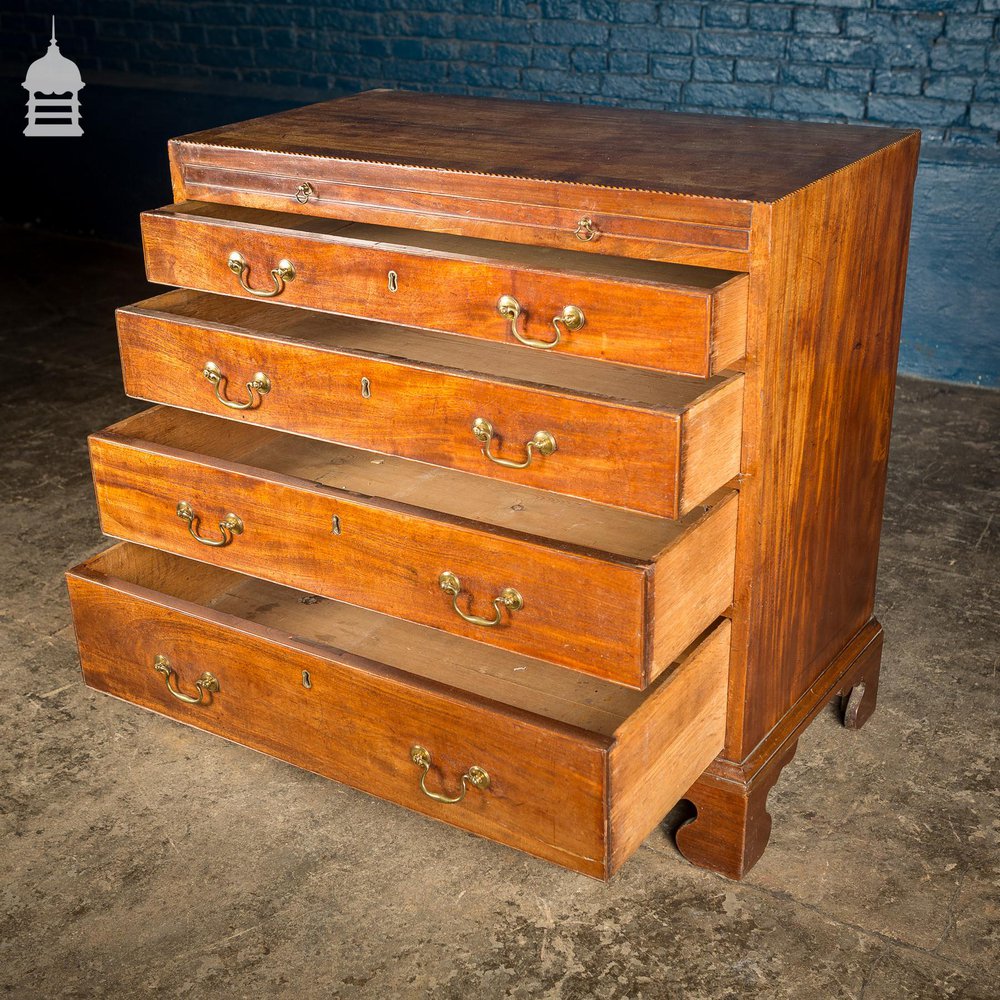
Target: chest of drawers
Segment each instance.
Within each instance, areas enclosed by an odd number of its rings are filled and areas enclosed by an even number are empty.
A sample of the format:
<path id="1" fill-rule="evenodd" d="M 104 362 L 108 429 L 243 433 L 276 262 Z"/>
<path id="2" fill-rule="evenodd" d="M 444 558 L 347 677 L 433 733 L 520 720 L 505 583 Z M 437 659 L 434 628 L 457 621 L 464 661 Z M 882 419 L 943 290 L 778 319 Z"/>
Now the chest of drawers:
<path id="1" fill-rule="evenodd" d="M 918 134 L 910 132 L 373 92 L 173 140 L 169 149 L 175 204 L 142 215 L 147 276 L 175 289 L 117 312 L 126 392 L 158 405 L 91 437 L 91 457 L 103 531 L 122 541 L 67 574 L 85 680 L 90 686 L 594 877 L 610 877 L 682 797 L 695 808 L 676 840 L 688 860 L 739 879 L 762 854 L 771 829 L 765 799 L 805 727 L 831 698 L 843 697 L 846 725 L 860 727 L 875 707 L 883 635 L 872 610 Z"/>

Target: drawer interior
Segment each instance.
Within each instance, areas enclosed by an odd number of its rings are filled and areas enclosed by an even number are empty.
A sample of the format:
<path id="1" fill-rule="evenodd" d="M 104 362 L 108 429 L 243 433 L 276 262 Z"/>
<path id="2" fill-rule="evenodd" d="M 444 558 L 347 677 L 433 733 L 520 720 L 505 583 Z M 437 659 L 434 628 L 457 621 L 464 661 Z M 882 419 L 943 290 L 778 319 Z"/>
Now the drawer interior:
<path id="1" fill-rule="evenodd" d="M 603 736 L 612 736 L 623 722 L 670 680 L 669 669 L 642 693 L 501 649 L 483 646 L 434 629 L 252 578 L 238 573 L 129 543 L 121 543 L 90 559 L 82 568 L 90 576 L 107 577 L 113 586 L 118 580 L 175 601 L 188 602 L 326 649 L 333 654 L 348 653 L 518 709 Z"/>
<path id="2" fill-rule="evenodd" d="M 721 385 L 739 376 L 731 374 L 704 378 L 663 373 L 561 354 L 526 352 L 518 346 L 477 340 L 441 332 L 346 316 L 321 313 L 297 307 L 275 309 L 271 304 L 237 297 L 179 289 L 139 302 L 125 310 L 147 313 L 200 326 L 216 324 L 256 337 L 289 339 L 337 351 L 390 358 L 462 372 L 483 373 L 493 380 L 512 381 L 553 388 L 656 410 L 682 412 Z"/>
<path id="3" fill-rule="evenodd" d="M 165 207 L 159 211 L 239 226 L 264 227 L 320 237 L 335 236 L 338 241 L 349 241 L 370 246 L 374 249 L 401 249 L 405 251 L 491 261 L 517 267 L 551 272 L 709 291 L 717 289 L 740 274 L 735 272 L 631 258 L 606 256 L 556 248 L 535 246 L 420 230 L 352 222 L 217 203 L 191 201 Z"/>
<path id="4" fill-rule="evenodd" d="M 651 562 L 673 545 L 697 522 L 732 497 L 732 491 L 723 490 L 678 521 L 606 506 L 410 460 L 349 448 L 204 414 L 159 405 L 110 427 L 105 434 L 214 459 L 255 467 L 368 497 L 376 497 L 438 512 L 642 562 Z"/>

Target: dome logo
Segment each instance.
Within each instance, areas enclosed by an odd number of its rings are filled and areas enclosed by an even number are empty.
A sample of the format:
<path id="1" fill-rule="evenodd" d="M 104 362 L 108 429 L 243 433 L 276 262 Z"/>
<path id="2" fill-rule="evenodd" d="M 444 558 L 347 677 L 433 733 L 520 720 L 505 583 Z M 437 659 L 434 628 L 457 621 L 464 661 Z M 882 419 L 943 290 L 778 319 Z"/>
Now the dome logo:
<path id="1" fill-rule="evenodd" d="M 85 85 L 76 64 L 61 54 L 55 35 L 54 15 L 52 21 L 52 34 L 47 52 L 29 66 L 23 86 L 28 92 L 27 116 L 28 123 L 23 133 L 28 136 L 83 136 L 83 130 L 80 124 L 79 92 Z"/>

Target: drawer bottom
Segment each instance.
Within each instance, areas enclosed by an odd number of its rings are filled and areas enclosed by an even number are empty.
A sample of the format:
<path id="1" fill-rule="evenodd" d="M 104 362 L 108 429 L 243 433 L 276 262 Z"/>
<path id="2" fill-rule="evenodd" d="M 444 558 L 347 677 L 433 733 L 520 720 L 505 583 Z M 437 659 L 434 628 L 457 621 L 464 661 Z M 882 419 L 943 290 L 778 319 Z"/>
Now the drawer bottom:
<path id="1" fill-rule="evenodd" d="M 720 622 L 644 692 L 636 692 L 536 660 L 478 644 L 431 629 L 135 545 L 119 544 L 69 572 L 68 581 L 84 676 L 90 686 L 465 829 L 592 876 L 606 878 L 625 861 L 722 748 L 729 649 L 729 622 Z"/>

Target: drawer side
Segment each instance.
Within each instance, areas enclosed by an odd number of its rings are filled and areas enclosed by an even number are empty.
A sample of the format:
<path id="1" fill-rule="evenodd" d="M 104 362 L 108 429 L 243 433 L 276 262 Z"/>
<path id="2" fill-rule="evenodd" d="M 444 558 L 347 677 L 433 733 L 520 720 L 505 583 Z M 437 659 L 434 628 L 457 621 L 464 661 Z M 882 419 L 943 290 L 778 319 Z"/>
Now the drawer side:
<path id="1" fill-rule="evenodd" d="M 734 376 L 731 380 L 716 388 L 684 413 L 682 425 L 680 457 L 678 467 L 680 471 L 679 514 L 687 514 L 714 492 L 736 478 L 741 470 L 744 384 L 743 376 Z"/>
<path id="2" fill-rule="evenodd" d="M 610 822 L 610 874 L 621 866 L 724 748 L 731 625 L 724 620 L 683 660 L 618 731 L 609 759 Z"/>
<path id="3" fill-rule="evenodd" d="M 691 641 L 730 608 L 733 600 L 736 554 L 737 521 L 739 500 L 737 493 L 732 493 L 712 508 L 712 514 L 704 519 L 700 531 L 686 534 L 672 547 L 666 550 L 657 562 L 652 577 L 650 624 L 652 644 L 649 680 L 653 679 L 673 663 Z"/>

